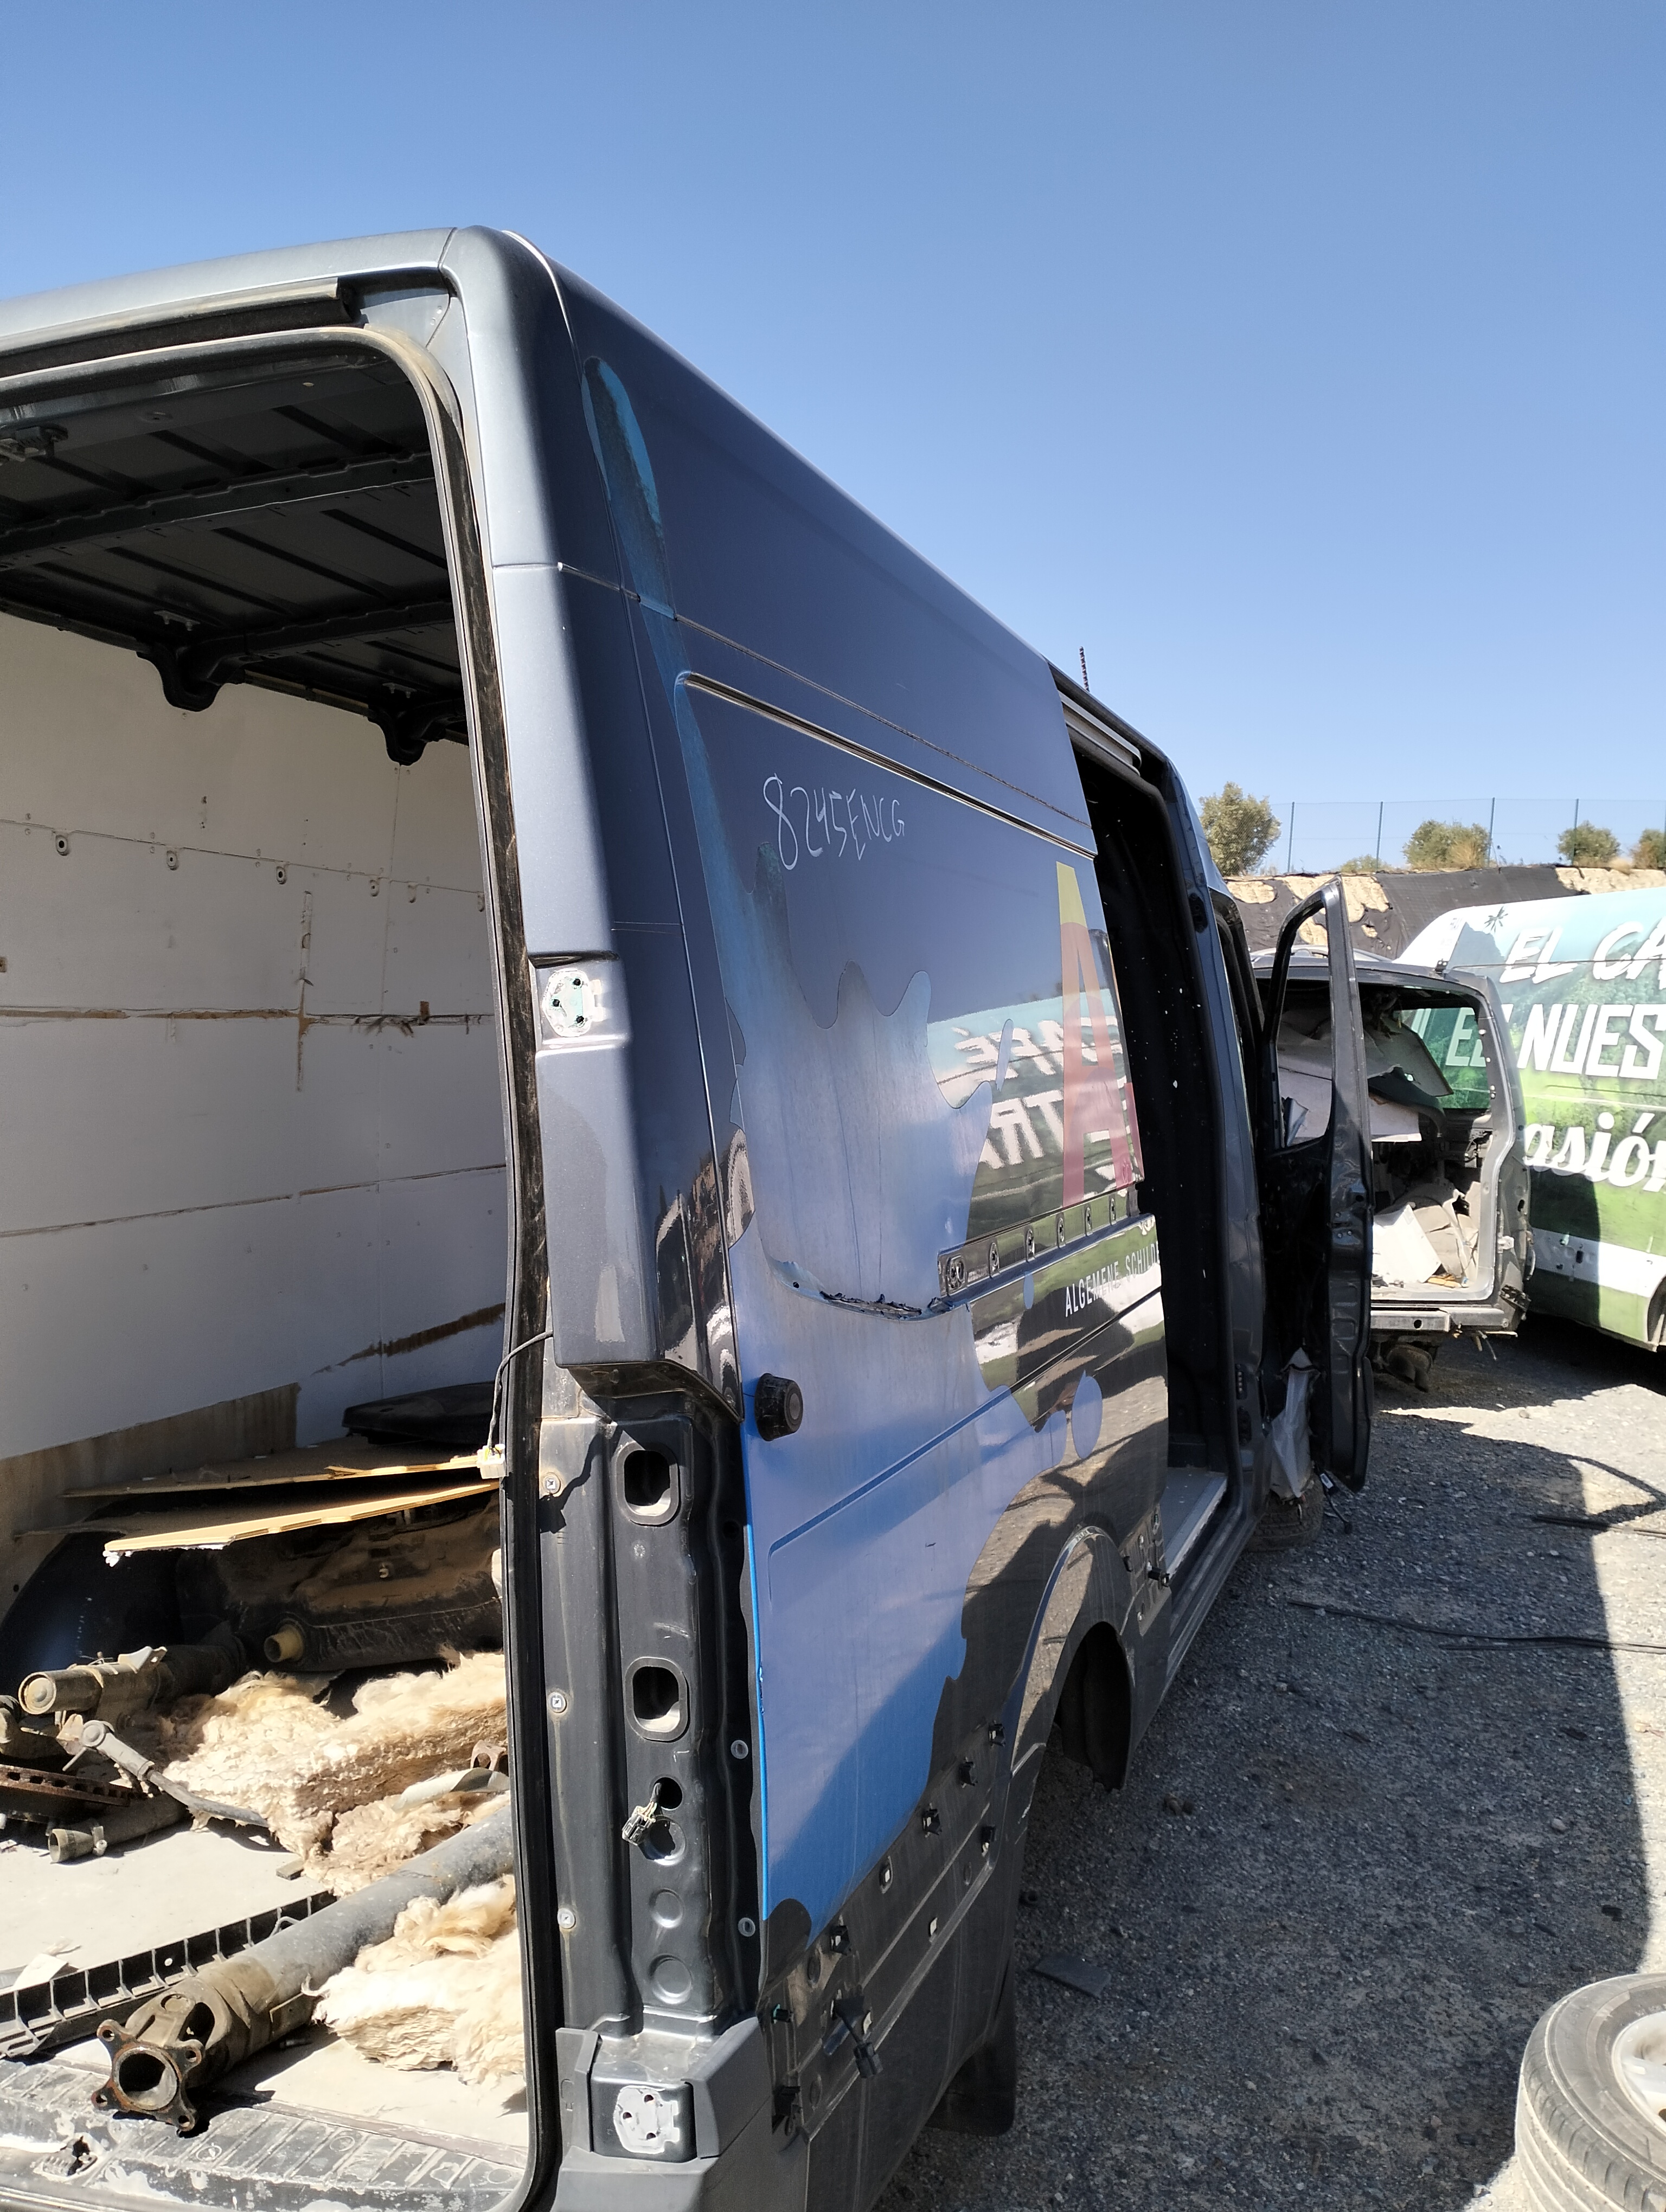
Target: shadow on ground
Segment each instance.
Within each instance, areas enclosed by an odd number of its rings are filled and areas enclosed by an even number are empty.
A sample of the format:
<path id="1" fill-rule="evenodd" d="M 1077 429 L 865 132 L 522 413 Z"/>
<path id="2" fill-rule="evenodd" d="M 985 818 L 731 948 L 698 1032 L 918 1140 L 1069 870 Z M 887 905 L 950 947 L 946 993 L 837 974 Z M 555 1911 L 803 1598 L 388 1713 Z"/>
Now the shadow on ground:
<path id="1" fill-rule="evenodd" d="M 1097 2002 L 1023 1972 L 1019 2123 L 1000 2141 L 924 2136 L 880 2200 L 885 2212 L 1067 2204 L 1129 2212 L 1182 2203 L 1455 2208 L 1466 2203 L 1511 2153 L 1517 2065 L 1533 2021 L 1557 1994 L 1638 1964 L 1647 1927 L 1642 1834 L 1612 1653 L 1547 1644 L 1480 1647 L 1341 1616 L 1337 1608 L 1505 1635 L 1605 1634 L 1598 1589 L 1580 1461 L 1608 1468 L 1643 1512 L 1666 1508 L 1666 1492 L 1631 1472 L 1639 1458 L 1658 1466 L 1660 1366 L 1645 1354 L 1541 1322 L 1499 1351 L 1449 1349 L 1429 1396 L 1384 1396 L 1368 1490 L 1311 1551 L 1245 1556 L 1116 1795 L 1050 1755 L 1031 1816 L 1018 1963 L 1063 1948 L 1112 1968 L 1114 1988 Z"/>

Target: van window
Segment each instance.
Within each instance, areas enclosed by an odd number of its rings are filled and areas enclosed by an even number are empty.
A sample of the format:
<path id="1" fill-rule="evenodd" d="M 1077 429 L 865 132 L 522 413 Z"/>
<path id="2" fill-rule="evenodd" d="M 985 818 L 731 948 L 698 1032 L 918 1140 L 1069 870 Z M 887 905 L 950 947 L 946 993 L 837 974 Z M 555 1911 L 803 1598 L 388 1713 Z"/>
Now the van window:
<path id="1" fill-rule="evenodd" d="M 1420 1039 L 1443 1078 L 1445 1089 L 1463 1109 L 1485 1111 L 1491 1104 L 1492 1092 L 1487 1066 L 1485 1044 L 1474 1008 L 1463 1002 L 1416 1007 L 1401 1017 L 1405 1027 Z"/>

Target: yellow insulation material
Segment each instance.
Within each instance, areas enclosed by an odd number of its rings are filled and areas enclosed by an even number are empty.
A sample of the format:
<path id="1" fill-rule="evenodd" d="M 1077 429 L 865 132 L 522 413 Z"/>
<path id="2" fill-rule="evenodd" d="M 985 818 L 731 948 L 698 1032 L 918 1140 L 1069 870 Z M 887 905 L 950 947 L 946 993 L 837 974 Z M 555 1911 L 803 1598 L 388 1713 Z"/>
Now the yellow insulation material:
<path id="1" fill-rule="evenodd" d="M 353 1966 L 333 1977 L 324 1987 L 315 2015 L 365 2057 L 405 2071 L 451 2065 L 470 2084 L 518 2082 L 525 2075 L 519 1944 L 515 1924 L 514 1879 L 505 1878 L 459 1893 L 441 1905 L 423 1899 L 405 1908 L 388 1940 L 362 1951 Z"/>
<path id="2" fill-rule="evenodd" d="M 478 1741 L 503 1738 L 506 1700 L 504 1662 L 501 1652 L 467 1654 L 445 1672 L 402 1674 L 368 1681 L 356 1693 L 353 1713 L 340 1719 L 313 1701 L 319 1683 L 275 1674 L 247 1676 L 218 1697 L 183 1705 L 167 1720 L 161 1753 L 168 1775 L 204 1796 L 252 1807 L 265 1815 L 280 1841 L 303 1858 L 308 1873 L 345 1894 L 465 1825 L 480 1807 L 477 1798 L 441 1798 L 415 1808 L 388 1803 L 410 1784 L 449 1769 L 465 1767 Z"/>

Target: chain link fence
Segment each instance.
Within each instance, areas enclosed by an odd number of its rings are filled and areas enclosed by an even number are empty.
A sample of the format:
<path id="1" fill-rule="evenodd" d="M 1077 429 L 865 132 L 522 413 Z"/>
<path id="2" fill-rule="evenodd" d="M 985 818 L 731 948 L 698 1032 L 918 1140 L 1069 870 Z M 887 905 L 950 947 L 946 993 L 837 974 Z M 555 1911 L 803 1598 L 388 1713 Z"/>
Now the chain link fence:
<path id="1" fill-rule="evenodd" d="M 1262 869 L 1284 873 L 1316 873 L 1336 868 L 1353 860 L 1373 860 L 1384 868 L 1403 867 L 1406 844 L 1420 823 L 1431 819 L 1477 826 L 1491 838 L 1489 860 L 1494 866 L 1555 863 L 1560 836 L 1575 823 L 1592 823 L 1614 833 L 1623 860 L 1645 830 L 1666 830 L 1666 793 L 1653 802 L 1637 794 L 1560 797 L 1443 795 L 1437 798 L 1341 801 L 1284 798 L 1271 791 L 1262 793 L 1280 819 L 1280 836 L 1262 862 Z"/>

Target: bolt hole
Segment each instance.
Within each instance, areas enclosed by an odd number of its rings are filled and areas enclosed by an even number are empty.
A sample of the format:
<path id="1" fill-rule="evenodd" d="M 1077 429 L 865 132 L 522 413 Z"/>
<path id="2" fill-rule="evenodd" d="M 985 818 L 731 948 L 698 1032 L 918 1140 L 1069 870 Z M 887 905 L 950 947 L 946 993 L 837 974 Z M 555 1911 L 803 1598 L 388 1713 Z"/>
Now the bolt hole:
<path id="1" fill-rule="evenodd" d="M 684 1850 L 684 1838 L 678 1826 L 672 1821 L 659 1820 L 642 1836 L 639 1847 L 646 1859 L 656 1864 L 671 1864 L 680 1859 Z"/>
<path id="2" fill-rule="evenodd" d="M 685 1723 L 681 1682 L 674 1669 L 663 1665 L 645 1662 L 636 1667 L 630 1676 L 629 1691 L 632 1717 L 638 1729 L 646 1735 L 669 1740 L 681 1734 Z"/>
<path id="3" fill-rule="evenodd" d="M 672 1500 L 673 1482 L 672 1468 L 665 1455 L 658 1451 L 639 1449 L 631 1450 L 623 1460 L 621 1474 L 622 1491 L 628 1511 L 644 1518 L 662 1517 Z"/>
<path id="4" fill-rule="evenodd" d="M 674 1810 L 683 1803 L 683 1792 L 679 1784 L 672 1778 L 660 1778 L 657 1784 L 658 1802 L 662 1810 Z"/>

